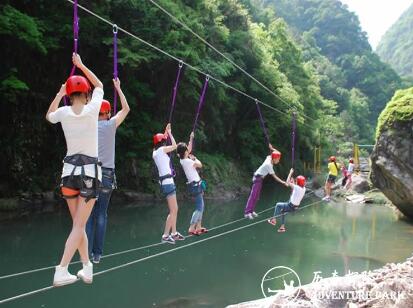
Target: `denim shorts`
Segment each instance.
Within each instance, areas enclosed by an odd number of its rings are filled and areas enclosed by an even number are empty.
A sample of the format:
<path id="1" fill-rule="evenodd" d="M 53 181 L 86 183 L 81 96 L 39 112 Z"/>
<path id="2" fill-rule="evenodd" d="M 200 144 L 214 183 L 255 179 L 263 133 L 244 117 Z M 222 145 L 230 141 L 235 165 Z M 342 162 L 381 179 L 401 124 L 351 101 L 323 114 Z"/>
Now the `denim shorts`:
<path id="1" fill-rule="evenodd" d="M 165 185 L 161 185 L 161 191 L 166 198 L 167 198 L 176 194 L 176 188 L 175 184 L 163 184 Z"/>
<path id="2" fill-rule="evenodd" d="M 329 174 L 327 181 L 330 183 L 334 184 L 336 180 L 337 177 L 333 175 Z"/>

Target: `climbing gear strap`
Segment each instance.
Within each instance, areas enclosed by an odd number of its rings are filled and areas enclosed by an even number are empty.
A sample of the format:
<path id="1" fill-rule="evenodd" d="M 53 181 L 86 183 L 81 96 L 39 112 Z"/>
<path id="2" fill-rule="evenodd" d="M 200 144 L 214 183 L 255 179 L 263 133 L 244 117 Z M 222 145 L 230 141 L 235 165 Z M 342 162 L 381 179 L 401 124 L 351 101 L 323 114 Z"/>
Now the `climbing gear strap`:
<path id="1" fill-rule="evenodd" d="M 198 106 L 194 122 L 192 132 L 196 132 L 195 131 L 197 127 L 198 121 L 201 111 L 202 108 L 204 104 L 206 91 L 208 86 L 208 84 L 210 77 L 209 75 L 206 75 L 205 81 L 203 87 L 202 92 L 200 97 Z M 194 152 L 195 142 L 195 137 L 194 140 L 192 142 L 192 153 Z"/>
<path id="2" fill-rule="evenodd" d="M 115 81 L 118 77 L 118 56 L 117 39 L 118 27 L 115 23 L 113 26 L 113 36 L 114 34 L 113 41 L 113 74 Z M 115 88 L 114 91 L 114 100 L 113 98 L 114 106 L 114 115 L 116 115 L 117 111 L 117 92 Z"/>
<path id="3" fill-rule="evenodd" d="M 255 99 L 255 101 L 259 117 L 261 127 L 264 133 L 265 139 L 268 146 L 270 143 L 269 137 L 267 129 L 265 125 L 264 119 L 260 108 L 257 99 Z"/>
<path id="4" fill-rule="evenodd" d="M 291 158 L 292 162 L 291 163 L 293 169 L 295 165 L 295 147 L 296 129 L 296 114 L 297 113 L 293 112 L 292 117 L 292 149 Z"/>
<path id="5" fill-rule="evenodd" d="M 74 0 L 73 5 L 73 41 L 74 39 L 73 47 L 73 51 L 76 55 L 78 51 L 78 39 L 79 27 L 78 8 L 78 1 Z M 69 76 L 73 76 L 75 71 L 76 67 L 77 66 L 73 65 Z M 67 98 L 65 95 L 63 99 L 65 107 L 67 104 L 68 106 Z"/>

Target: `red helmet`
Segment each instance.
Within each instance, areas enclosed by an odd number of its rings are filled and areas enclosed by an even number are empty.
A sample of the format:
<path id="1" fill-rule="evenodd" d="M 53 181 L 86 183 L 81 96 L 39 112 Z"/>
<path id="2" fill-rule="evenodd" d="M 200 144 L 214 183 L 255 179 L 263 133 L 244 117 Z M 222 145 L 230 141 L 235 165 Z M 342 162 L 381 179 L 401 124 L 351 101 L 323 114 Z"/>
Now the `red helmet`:
<path id="1" fill-rule="evenodd" d="M 102 114 L 106 114 L 111 112 L 111 107 L 110 102 L 106 100 L 102 100 L 101 108 L 100 109 L 100 113 Z"/>
<path id="2" fill-rule="evenodd" d="M 279 151 L 275 150 L 271 153 L 271 158 L 274 159 L 280 159 L 281 157 L 281 153 Z"/>
<path id="3" fill-rule="evenodd" d="M 349 159 L 350 164 L 351 163 L 354 163 L 354 161 L 352 157 L 351 159 Z"/>
<path id="4" fill-rule="evenodd" d="M 336 161 L 336 157 L 334 156 L 330 156 L 329 159 L 330 162 L 335 162 Z"/>
<path id="5" fill-rule="evenodd" d="M 91 89 L 90 85 L 88 81 L 85 77 L 77 75 L 73 75 L 68 78 L 66 82 L 66 93 L 68 96 L 75 92 L 88 93 Z"/>
<path id="6" fill-rule="evenodd" d="M 153 141 L 154 145 L 156 145 L 161 142 L 167 139 L 166 135 L 164 134 L 159 133 L 153 136 Z"/>
<path id="7" fill-rule="evenodd" d="M 304 176 L 300 175 L 298 177 L 297 175 L 296 181 L 297 185 L 301 187 L 304 187 L 306 183 L 306 178 Z"/>

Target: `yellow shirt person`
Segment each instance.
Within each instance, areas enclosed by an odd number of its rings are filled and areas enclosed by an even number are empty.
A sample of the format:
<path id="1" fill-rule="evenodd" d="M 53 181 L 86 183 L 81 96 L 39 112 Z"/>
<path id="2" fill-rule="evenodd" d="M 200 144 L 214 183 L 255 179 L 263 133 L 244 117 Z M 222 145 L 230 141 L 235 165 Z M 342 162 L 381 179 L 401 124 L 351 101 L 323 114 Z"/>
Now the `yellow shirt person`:
<path id="1" fill-rule="evenodd" d="M 328 177 L 325 184 L 325 197 L 322 199 L 325 201 L 330 201 L 331 195 L 332 186 L 335 182 L 339 172 L 340 164 L 336 164 L 336 157 L 332 155 L 329 159 L 328 168 L 329 172 Z"/>
<path id="2" fill-rule="evenodd" d="M 329 162 L 328 165 L 329 175 L 332 175 L 337 177 L 338 175 L 338 171 L 339 171 L 338 169 L 340 168 L 340 164 L 333 162 Z"/>

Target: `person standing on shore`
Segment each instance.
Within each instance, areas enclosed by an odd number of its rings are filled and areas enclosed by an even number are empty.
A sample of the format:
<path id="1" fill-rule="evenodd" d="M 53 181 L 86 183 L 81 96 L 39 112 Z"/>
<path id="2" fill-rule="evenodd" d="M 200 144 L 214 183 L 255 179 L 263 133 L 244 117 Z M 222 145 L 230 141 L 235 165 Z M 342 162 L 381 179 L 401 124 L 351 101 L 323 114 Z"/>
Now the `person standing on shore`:
<path id="1" fill-rule="evenodd" d="M 352 183 L 352 175 L 354 171 L 354 159 L 352 158 L 350 158 L 347 170 L 347 181 L 345 187 L 347 190 L 351 189 Z"/>
<path id="2" fill-rule="evenodd" d="M 325 183 L 325 192 L 326 196 L 321 200 L 328 201 L 330 201 L 331 198 L 332 186 L 335 182 L 337 178 L 339 170 L 340 170 L 339 166 L 340 165 L 336 163 L 336 157 L 334 156 L 330 156 L 329 158 L 328 169 L 329 171 L 327 179 Z"/>

